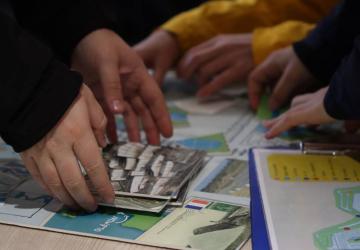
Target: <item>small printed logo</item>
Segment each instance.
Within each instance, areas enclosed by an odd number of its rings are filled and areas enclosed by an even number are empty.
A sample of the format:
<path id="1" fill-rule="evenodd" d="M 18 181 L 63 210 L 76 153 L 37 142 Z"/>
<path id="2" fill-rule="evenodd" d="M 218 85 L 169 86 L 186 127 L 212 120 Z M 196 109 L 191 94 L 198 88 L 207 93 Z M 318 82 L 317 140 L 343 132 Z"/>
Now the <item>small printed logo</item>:
<path id="1" fill-rule="evenodd" d="M 185 207 L 186 208 L 196 210 L 201 210 L 206 207 L 207 207 L 210 202 L 205 200 L 196 199 L 192 199 Z"/>

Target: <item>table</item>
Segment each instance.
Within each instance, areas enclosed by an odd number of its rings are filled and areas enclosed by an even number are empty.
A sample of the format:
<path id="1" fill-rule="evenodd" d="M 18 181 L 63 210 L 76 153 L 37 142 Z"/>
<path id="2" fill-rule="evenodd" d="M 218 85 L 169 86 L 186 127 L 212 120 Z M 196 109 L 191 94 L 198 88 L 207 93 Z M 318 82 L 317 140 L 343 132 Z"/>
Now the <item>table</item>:
<path id="1" fill-rule="evenodd" d="M 109 249 L 134 250 L 153 250 L 166 249 L 164 248 L 160 248 L 137 245 L 135 244 L 123 243 L 115 241 L 100 239 L 86 237 L 39 230 L 6 225 L 0 223 L 0 233 L 1 237 L 0 250 L 5 249 L 10 250 L 27 249 L 46 250 L 50 249 L 54 250 L 63 249 L 92 250 L 98 249 L 105 250 Z M 249 240 L 242 250 L 251 250 L 251 244 Z"/>

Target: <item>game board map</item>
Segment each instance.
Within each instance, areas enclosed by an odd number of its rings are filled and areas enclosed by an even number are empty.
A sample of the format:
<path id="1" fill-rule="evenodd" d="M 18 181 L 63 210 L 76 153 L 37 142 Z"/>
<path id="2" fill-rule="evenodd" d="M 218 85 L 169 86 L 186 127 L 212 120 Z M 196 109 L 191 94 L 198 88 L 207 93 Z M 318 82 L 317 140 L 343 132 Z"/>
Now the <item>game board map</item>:
<path id="1" fill-rule="evenodd" d="M 316 247 L 320 250 L 344 250 L 342 249 L 351 250 L 360 249 L 360 185 L 355 187 L 345 188 L 339 188 L 334 191 L 335 204 L 337 208 L 355 217 L 346 222 L 325 228 L 318 231 L 313 234 L 314 243 Z"/>
<path id="2" fill-rule="evenodd" d="M 169 247 L 176 249 L 188 249 L 186 248 L 228 250 L 237 249 L 241 246 L 249 239 L 250 233 L 249 208 L 207 200 L 191 199 L 184 208 L 169 209 L 158 215 L 141 212 L 128 211 L 109 207 L 100 207 L 95 213 L 74 212 L 63 208 L 55 212 L 50 213 L 40 224 L 29 224 L 25 222 L 21 222 L 7 221 L 2 219 L 0 213 L 0 223 L 51 231 L 97 238 L 106 239 L 152 246 Z M 163 241 L 163 237 L 158 237 L 159 241 L 155 240 L 153 234 L 157 227 L 162 227 L 167 223 L 166 219 L 172 220 L 173 218 L 186 219 L 182 216 L 178 217 L 179 213 L 184 213 L 190 216 L 191 223 L 186 222 L 186 228 L 181 227 L 185 224 L 176 219 L 180 226 L 174 225 L 170 230 L 184 230 L 181 238 L 187 241 Z"/>
<path id="3" fill-rule="evenodd" d="M 190 127 L 190 124 L 188 116 L 188 112 L 185 111 L 173 105 L 168 105 L 168 113 L 169 111 L 171 121 L 174 128 L 185 128 Z M 117 130 L 119 134 L 124 133 L 126 130 L 125 124 L 122 116 L 118 115 L 116 117 L 116 124 Z"/>
<path id="4" fill-rule="evenodd" d="M 237 104 L 238 100 L 237 99 L 221 96 L 214 96 L 216 97 L 211 97 L 206 99 L 200 100 L 199 99 L 195 97 L 191 97 L 186 99 L 179 100 L 174 102 L 175 105 L 182 110 L 184 110 L 189 113 L 194 114 L 214 115 Z"/>
<path id="5" fill-rule="evenodd" d="M 189 248 L 212 250 L 219 250 L 224 249 L 228 250 L 237 249 L 243 245 L 250 237 L 250 220 L 249 209 L 246 207 L 201 199 L 193 198 L 182 208 L 176 209 L 139 238 L 139 241 L 167 244 L 171 244 Z"/>
<path id="6" fill-rule="evenodd" d="M 236 204 L 240 204 L 248 207 L 250 203 L 249 182 L 249 177 L 247 161 L 222 157 L 216 157 L 209 161 L 202 171 L 201 176 L 196 180 L 196 184 L 189 194 L 190 196 L 214 200 Z"/>
<path id="7" fill-rule="evenodd" d="M 201 150 L 205 151 L 210 155 L 216 156 L 219 155 L 230 155 L 231 153 L 229 146 L 224 134 L 222 133 L 218 133 L 216 134 L 212 134 L 203 136 L 193 137 L 183 139 L 174 141 L 170 145 L 174 146 L 176 145 L 180 145 L 187 148 L 197 150 Z"/>

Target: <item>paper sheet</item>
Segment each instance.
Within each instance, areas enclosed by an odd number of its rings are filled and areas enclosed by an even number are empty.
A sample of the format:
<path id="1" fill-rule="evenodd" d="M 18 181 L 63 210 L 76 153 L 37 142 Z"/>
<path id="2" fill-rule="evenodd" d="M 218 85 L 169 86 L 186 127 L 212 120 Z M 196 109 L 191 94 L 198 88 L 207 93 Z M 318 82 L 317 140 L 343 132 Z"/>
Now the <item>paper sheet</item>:
<path id="1" fill-rule="evenodd" d="M 273 154 L 268 157 L 268 162 L 270 174 L 274 180 L 287 181 L 298 181 L 302 182 L 315 181 L 360 181 L 360 163 L 347 156 L 317 155 L 299 155 L 277 154 Z"/>
<path id="2" fill-rule="evenodd" d="M 292 155 L 301 153 L 300 151 L 288 150 L 277 150 L 255 149 L 254 154 L 256 163 L 256 167 L 266 220 L 272 249 L 276 250 L 331 249 L 337 250 L 344 249 L 359 249 L 360 245 L 356 239 L 360 237 L 360 230 L 358 226 L 360 222 L 357 216 L 360 212 L 360 191 L 358 182 L 324 181 L 299 182 L 287 181 L 278 181 L 271 178 L 268 163 L 268 157 L 273 154 L 287 154 Z"/>
<path id="3" fill-rule="evenodd" d="M 178 100 L 180 101 L 175 101 L 174 104 L 179 108 L 186 111 L 191 114 L 200 114 L 213 115 L 218 113 L 224 110 L 229 108 L 237 103 L 237 99 L 223 99 L 211 101 L 206 101 L 200 102 L 198 99 L 194 98 L 187 98 L 189 99 Z"/>

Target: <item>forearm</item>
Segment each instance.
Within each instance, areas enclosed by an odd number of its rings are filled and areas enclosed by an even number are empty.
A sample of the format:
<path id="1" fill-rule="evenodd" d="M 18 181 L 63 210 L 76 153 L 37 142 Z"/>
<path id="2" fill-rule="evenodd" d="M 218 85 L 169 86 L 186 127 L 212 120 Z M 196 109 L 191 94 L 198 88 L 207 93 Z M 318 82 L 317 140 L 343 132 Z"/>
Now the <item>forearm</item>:
<path id="1" fill-rule="evenodd" d="M 354 44 L 354 46 L 349 56 L 345 58 L 336 72 L 332 78 L 328 91 L 325 98 L 324 105 L 326 110 L 329 115 L 337 119 L 348 120 L 356 120 L 360 119 L 360 76 L 358 72 L 360 67 L 360 36 L 358 36 Z"/>
<path id="2" fill-rule="evenodd" d="M 352 0 L 347 0 L 335 8 L 330 15 L 323 19 L 311 33 L 308 37 L 301 41 L 294 44 L 294 49 L 299 58 L 311 73 L 322 82 L 328 83 L 341 62 L 342 58 L 350 52 L 353 44 L 354 39 L 360 31 L 360 26 L 355 24 L 360 23 L 360 1 Z"/>

